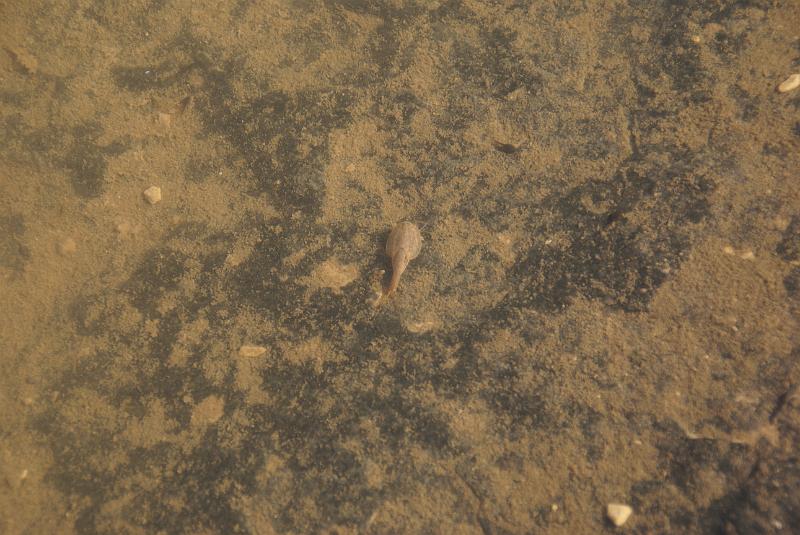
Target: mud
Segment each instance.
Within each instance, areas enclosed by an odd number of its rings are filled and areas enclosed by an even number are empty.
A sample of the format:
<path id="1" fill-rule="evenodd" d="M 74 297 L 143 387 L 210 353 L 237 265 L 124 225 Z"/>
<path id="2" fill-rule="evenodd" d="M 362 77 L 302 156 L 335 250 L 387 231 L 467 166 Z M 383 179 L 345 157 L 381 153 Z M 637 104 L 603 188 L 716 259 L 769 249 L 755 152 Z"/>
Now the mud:
<path id="1" fill-rule="evenodd" d="M 800 4 L 791 1 L 667 2 L 613 1 L 435 1 L 81 2 L 6 2 L 0 10 L 0 532 L 9 534 L 598 533 L 617 531 L 605 517 L 606 503 L 627 503 L 635 510 L 622 530 L 631 533 L 792 533 L 800 524 L 800 395 L 800 181 L 800 91 L 778 93 L 775 87 L 800 67 Z M 390 229 L 403 219 L 421 227 L 424 243 L 393 297 L 375 303 L 391 265 L 383 250 Z M 162 201 L 152 206 L 141 195 L 152 184 L 161 188 Z M 264 347 L 263 354 L 238 351 L 244 345 Z"/>

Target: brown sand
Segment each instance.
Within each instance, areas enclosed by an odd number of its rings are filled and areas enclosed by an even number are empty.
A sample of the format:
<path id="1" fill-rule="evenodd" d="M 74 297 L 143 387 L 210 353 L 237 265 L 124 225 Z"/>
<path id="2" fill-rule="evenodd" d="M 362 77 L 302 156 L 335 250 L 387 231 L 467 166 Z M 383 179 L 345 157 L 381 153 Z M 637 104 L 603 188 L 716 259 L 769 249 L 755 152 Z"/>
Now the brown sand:
<path id="1" fill-rule="evenodd" d="M 774 87 L 800 68 L 800 6 L 797 2 L 437 1 L 13 2 L 0 8 L 0 533 L 225 533 L 388 533 L 562 534 L 611 532 L 606 503 L 628 503 L 635 511 L 623 529 L 633 533 L 786 533 L 800 525 L 800 395 L 800 174 L 800 90 L 779 94 Z M 372 306 L 388 266 L 382 250 L 388 231 L 398 220 L 414 220 L 423 230 L 424 248 L 405 273 L 398 293 L 379 307 Z M 162 202 L 150 206 L 141 193 L 154 184 L 162 189 Z M 267 348 L 258 358 L 239 355 L 243 343 Z"/>

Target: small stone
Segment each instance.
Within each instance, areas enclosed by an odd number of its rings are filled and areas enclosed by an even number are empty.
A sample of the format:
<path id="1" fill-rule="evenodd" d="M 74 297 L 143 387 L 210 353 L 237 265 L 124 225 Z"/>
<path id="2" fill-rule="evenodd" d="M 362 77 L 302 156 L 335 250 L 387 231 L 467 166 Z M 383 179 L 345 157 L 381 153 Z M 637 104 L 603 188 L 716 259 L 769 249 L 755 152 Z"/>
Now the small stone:
<path id="1" fill-rule="evenodd" d="M 224 400 L 218 396 L 214 395 L 210 395 L 195 406 L 192 411 L 191 422 L 192 426 L 201 426 L 213 424 L 219 420 L 224 414 Z"/>
<path id="2" fill-rule="evenodd" d="M 20 480 L 23 481 L 26 479 L 27 479 L 29 473 L 28 469 L 23 469 L 20 475 Z"/>
<path id="3" fill-rule="evenodd" d="M 239 350 L 239 355 L 243 357 L 253 358 L 258 357 L 266 353 L 267 351 L 266 347 L 251 345 L 242 345 Z"/>
<path id="4" fill-rule="evenodd" d="M 438 326 L 438 321 L 429 320 L 420 320 L 408 322 L 405 326 L 408 331 L 415 334 L 420 334 L 428 332 L 434 329 Z"/>
<path id="5" fill-rule="evenodd" d="M 778 216 L 773 219 L 772 224 L 773 229 L 783 232 L 789 227 L 790 221 L 788 218 Z"/>
<path id="6" fill-rule="evenodd" d="M 512 240 L 511 239 L 507 234 L 503 233 L 499 233 L 496 237 L 499 242 L 506 246 L 511 245 Z"/>
<path id="7" fill-rule="evenodd" d="M 372 296 L 366 299 L 366 303 L 373 307 L 377 308 L 382 302 L 383 297 L 383 293 L 379 291 L 373 291 Z"/>
<path id="8" fill-rule="evenodd" d="M 696 44 L 700 44 L 701 42 L 701 37 L 698 35 L 694 35 L 691 37 L 691 41 Z"/>
<path id="9" fill-rule="evenodd" d="M 607 506 L 606 514 L 609 519 L 616 527 L 620 527 L 625 524 L 628 519 L 634 510 L 629 506 L 624 504 L 610 503 Z"/>
<path id="10" fill-rule="evenodd" d="M 783 82 L 777 88 L 779 92 L 784 93 L 797 89 L 800 85 L 800 73 L 796 73 L 791 75 Z"/>
<path id="11" fill-rule="evenodd" d="M 61 255 L 66 256 L 74 254 L 77 250 L 77 245 L 74 239 L 68 237 L 59 242 L 58 247 L 58 251 Z"/>
<path id="12" fill-rule="evenodd" d="M 746 260 L 753 260 L 755 259 L 755 255 L 753 251 L 745 251 L 740 254 L 740 258 Z"/>
<path id="13" fill-rule="evenodd" d="M 125 238 L 133 233 L 133 229 L 132 224 L 126 221 L 123 221 L 116 226 L 116 230 L 121 238 Z"/>
<path id="14" fill-rule="evenodd" d="M 229 267 L 235 267 L 239 265 L 247 259 L 252 252 L 252 248 L 242 247 L 237 247 L 239 248 L 234 248 L 234 250 L 226 256 L 225 265 Z"/>
<path id="15" fill-rule="evenodd" d="M 151 186 L 144 191 L 143 194 L 146 200 L 152 205 L 153 205 L 161 201 L 162 197 L 160 188 L 156 186 Z"/>
<path id="16" fill-rule="evenodd" d="M 734 255 L 735 253 L 735 251 L 733 247 L 729 246 L 725 246 L 724 248 L 723 246 L 723 252 L 726 254 L 730 255 Z"/>
<path id="17" fill-rule="evenodd" d="M 165 128 L 170 128 L 172 121 L 172 115 L 168 113 L 158 112 L 158 121 L 161 126 Z"/>
<path id="18" fill-rule="evenodd" d="M 340 293 L 342 289 L 358 278 L 359 273 L 357 265 L 340 263 L 337 259 L 332 257 L 322 262 L 313 270 L 311 278 L 306 280 L 307 284 L 314 288 L 328 288 L 332 290 L 334 294 Z"/>
<path id="19" fill-rule="evenodd" d="M 35 74 L 38 69 L 38 60 L 26 50 L 22 48 L 17 47 L 15 48 L 6 49 L 10 54 L 19 67 L 29 74 Z"/>

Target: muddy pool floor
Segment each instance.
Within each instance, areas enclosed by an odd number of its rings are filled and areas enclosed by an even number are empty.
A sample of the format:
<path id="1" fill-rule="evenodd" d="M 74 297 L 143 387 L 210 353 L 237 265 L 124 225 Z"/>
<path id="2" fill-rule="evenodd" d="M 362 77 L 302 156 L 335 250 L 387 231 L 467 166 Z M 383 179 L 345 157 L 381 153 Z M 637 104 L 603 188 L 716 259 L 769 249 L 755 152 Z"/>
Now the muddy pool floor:
<path id="1" fill-rule="evenodd" d="M 800 68 L 800 3 L 793 1 L 403 1 L 8 1 L 0 9 L 0 534 L 374 534 L 793 533 L 800 519 L 800 90 L 779 93 L 776 86 Z M 397 294 L 375 306 L 375 294 L 389 274 L 383 247 L 390 228 L 405 219 L 422 228 L 423 249 L 404 274 Z M 621 529 L 604 515 L 610 502 L 630 505 L 634 513 Z M 161 201 L 151 205 L 142 194 L 155 185 Z"/>

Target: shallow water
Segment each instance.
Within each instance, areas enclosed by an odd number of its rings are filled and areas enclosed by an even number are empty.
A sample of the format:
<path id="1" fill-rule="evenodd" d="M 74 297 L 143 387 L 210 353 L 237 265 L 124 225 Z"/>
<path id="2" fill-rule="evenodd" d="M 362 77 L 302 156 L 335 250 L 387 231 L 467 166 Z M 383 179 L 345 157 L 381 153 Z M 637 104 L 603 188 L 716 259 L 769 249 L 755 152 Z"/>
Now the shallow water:
<path id="1" fill-rule="evenodd" d="M 604 510 L 611 501 L 634 507 L 625 528 L 636 533 L 770 533 L 800 525 L 799 411 L 800 209 L 800 91 L 777 93 L 777 85 L 800 68 L 800 5 L 795 2 L 421 2 L 299 1 L 143 2 L 8 2 L 0 8 L 0 478 L 0 533 L 391 533 L 563 534 L 612 532 Z M 391 266 L 383 248 L 391 228 L 403 219 L 420 226 L 424 242 L 392 298 L 377 300 Z M 142 193 L 159 187 L 161 200 L 152 205 Z"/>

